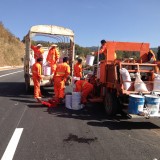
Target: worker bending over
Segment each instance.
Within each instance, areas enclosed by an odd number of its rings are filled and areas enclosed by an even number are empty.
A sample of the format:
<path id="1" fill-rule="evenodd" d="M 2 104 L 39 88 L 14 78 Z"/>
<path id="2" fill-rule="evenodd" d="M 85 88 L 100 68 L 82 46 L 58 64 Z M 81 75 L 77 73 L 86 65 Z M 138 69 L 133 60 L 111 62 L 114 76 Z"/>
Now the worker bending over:
<path id="1" fill-rule="evenodd" d="M 63 59 L 63 63 L 59 63 L 57 66 L 54 77 L 53 76 L 54 83 L 54 87 L 55 97 L 58 102 L 58 103 L 62 103 L 65 93 L 64 91 L 65 87 L 65 83 L 67 79 L 70 74 L 70 66 L 68 65 L 69 63 L 69 59 L 68 57 L 64 57 Z"/>
<path id="2" fill-rule="evenodd" d="M 46 59 L 49 64 L 50 68 L 51 66 L 51 71 L 54 76 L 54 74 L 56 69 L 57 63 L 59 60 L 59 53 L 57 49 L 56 48 L 57 45 L 56 44 L 52 44 L 51 47 L 48 52 L 47 59 Z"/>
<path id="3" fill-rule="evenodd" d="M 76 64 L 74 66 L 74 76 L 77 77 L 82 78 L 82 59 L 78 59 Z"/>
<path id="4" fill-rule="evenodd" d="M 81 92 L 81 100 L 82 104 L 86 104 L 87 102 L 87 98 L 89 94 L 93 91 L 93 85 L 86 80 L 76 80 L 75 83 L 75 92 Z"/>
<path id="5" fill-rule="evenodd" d="M 41 93 L 40 86 L 40 81 L 41 81 L 43 77 L 41 73 L 42 69 L 41 64 L 42 66 L 43 59 L 41 58 L 37 58 L 36 62 L 33 64 L 32 69 L 32 73 L 34 85 L 34 98 L 38 100 L 39 101 L 42 95 Z"/>

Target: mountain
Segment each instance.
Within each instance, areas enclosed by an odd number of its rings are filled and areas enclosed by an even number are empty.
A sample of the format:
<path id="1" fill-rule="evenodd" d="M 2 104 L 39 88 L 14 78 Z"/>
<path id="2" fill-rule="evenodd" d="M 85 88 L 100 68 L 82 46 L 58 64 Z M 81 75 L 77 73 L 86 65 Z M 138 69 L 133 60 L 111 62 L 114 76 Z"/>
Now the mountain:
<path id="1" fill-rule="evenodd" d="M 0 67 L 5 66 L 16 66 L 23 65 L 23 58 L 25 50 L 25 48 L 24 44 L 9 31 L 6 29 L 2 23 L 1 21 L 0 23 L 0 54 Z"/>

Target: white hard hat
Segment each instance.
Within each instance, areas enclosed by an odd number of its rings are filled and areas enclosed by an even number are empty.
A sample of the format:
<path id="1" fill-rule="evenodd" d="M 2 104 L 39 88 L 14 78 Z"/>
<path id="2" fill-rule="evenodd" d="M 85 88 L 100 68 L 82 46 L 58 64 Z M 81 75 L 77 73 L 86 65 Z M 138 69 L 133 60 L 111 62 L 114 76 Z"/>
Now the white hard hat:
<path id="1" fill-rule="evenodd" d="M 37 47 L 42 47 L 42 44 L 37 44 Z"/>
<path id="2" fill-rule="evenodd" d="M 74 81 L 79 80 L 81 79 L 78 77 L 73 77 L 73 79 Z"/>
<path id="3" fill-rule="evenodd" d="M 52 44 L 51 47 L 52 47 L 56 46 L 54 47 L 58 46 L 56 44 Z"/>

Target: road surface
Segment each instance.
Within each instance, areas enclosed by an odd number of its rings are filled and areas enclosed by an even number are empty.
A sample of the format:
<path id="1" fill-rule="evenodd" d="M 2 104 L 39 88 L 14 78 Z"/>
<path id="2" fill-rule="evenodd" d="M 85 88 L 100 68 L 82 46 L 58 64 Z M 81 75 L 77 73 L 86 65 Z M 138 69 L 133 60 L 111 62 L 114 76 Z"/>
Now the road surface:
<path id="1" fill-rule="evenodd" d="M 81 160 L 153 160 L 160 159 L 160 118 L 148 119 L 127 119 L 118 115 L 115 117 L 107 117 L 102 106 L 97 104 L 89 105 L 84 109 L 80 111 L 75 111 L 69 110 L 62 105 L 53 109 L 49 109 L 36 102 L 33 98 L 33 92 L 27 93 L 26 94 L 22 68 L 10 70 L 0 71 L 0 156 L 1 160 Z M 53 97 L 53 90 L 51 86 L 42 90 L 43 95 L 47 97 Z"/>

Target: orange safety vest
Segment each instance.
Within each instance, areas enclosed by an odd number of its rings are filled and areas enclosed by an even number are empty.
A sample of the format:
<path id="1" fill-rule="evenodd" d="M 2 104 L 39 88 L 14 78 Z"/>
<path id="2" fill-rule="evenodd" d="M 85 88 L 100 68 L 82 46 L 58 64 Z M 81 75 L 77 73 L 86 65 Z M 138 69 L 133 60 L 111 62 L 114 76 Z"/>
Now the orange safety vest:
<path id="1" fill-rule="evenodd" d="M 76 85 L 76 87 L 75 91 L 78 92 L 82 92 L 85 87 L 91 84 L 87 81 L 85 80 L 78 80 L 75 85 Z"/>
<path id="2" fill-rule="evenodd" d="M 74 76 L 76 77 L 80 77 L 81 79 L 82 75 L 82 65 L 77 62 L 74 66 Z"/>
<path id="3" fill-rule="evenodd" d="M 46 60 L 51 63 L 56 63 L 56 62 L 59 58 L 59 53 L 57 49 L 53 48 L 51 48 L 48 53 Z"/>
<path id="4" fill-rule="evenodd" d="M 41 80 L 42 79 L 41 72 L 42 68 L 40 63 L 37 62 L 33 64 L 35 65 L 32 66 L 32 74 L 33 78 L 35 78 Z"/>
<path id="5" fill-rule="evenodd" d="M 54 79 L 56 77 L 60 77 L 67 78 L 69 76 L 70 72 L 70 66 L 65 62 L 63 63 L 58 64 L 55 72 Z"/>
<path id="6" fill-rule="evenodd" d="M 39 48 L 36 46 L 31 45 L 31 48 L 34 52 L 34 57 L 35 59 L 39 58 L 43 58 L 42 53 L 43 55 L 44 51 L 42 48 Z"/>

